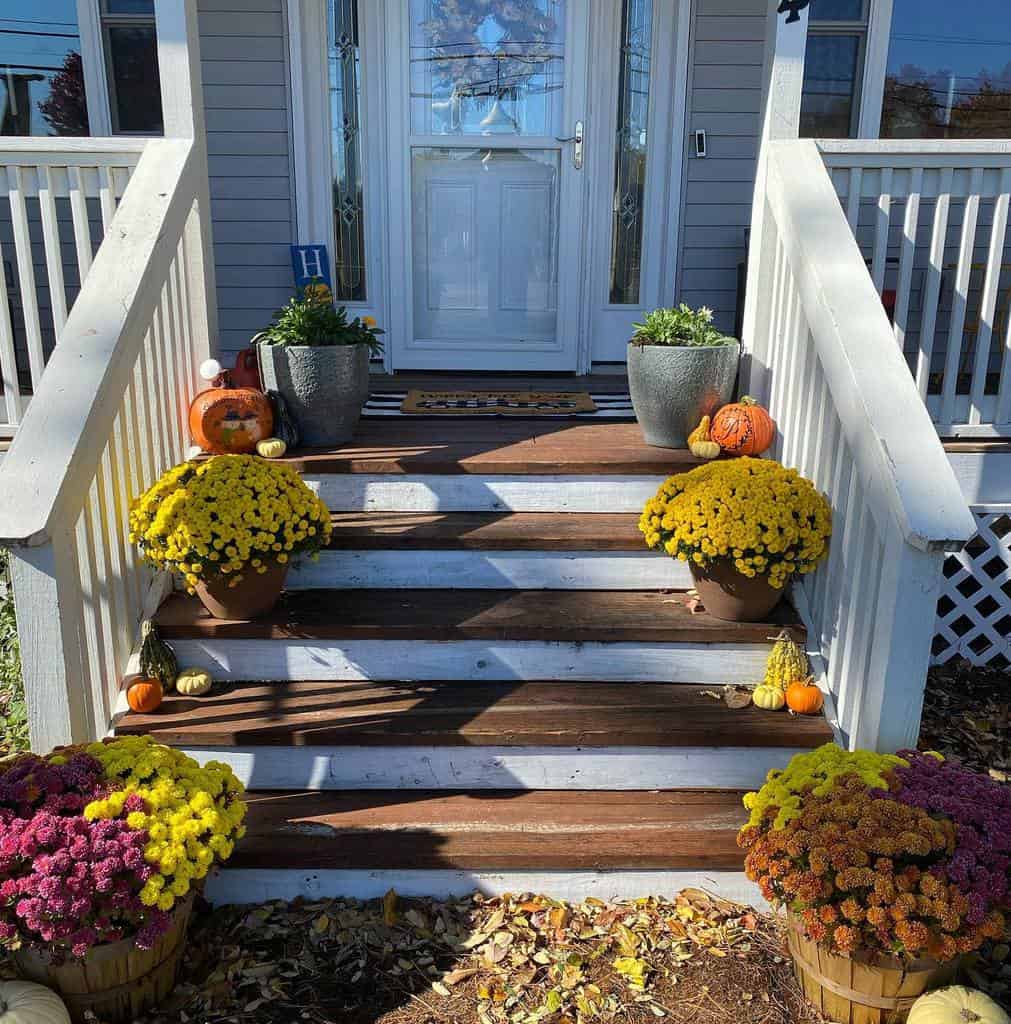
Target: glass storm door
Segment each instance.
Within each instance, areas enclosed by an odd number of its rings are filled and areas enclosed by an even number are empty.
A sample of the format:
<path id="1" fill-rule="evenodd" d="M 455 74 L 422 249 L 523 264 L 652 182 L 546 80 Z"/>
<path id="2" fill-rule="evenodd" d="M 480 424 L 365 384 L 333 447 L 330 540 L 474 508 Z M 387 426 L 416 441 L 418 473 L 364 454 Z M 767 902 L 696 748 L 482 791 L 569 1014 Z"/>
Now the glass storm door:
<path id="1" fill-rule="evenodd" d="M 387 70 L 392 129 L 391 176 L 391 215 L 398 218 L 395 192 L 404 198 L 392 258 L 403 266 L 398 289 L 396 266 L 391 270 L 391 342 L 394 368 L 501 370 L 575 370 L 580 275 L 577 271 L 583 248 L 582 142 L 577 140 L 585 120 L 588 5 L 577 0 L 405 0 L 389 5 L 387 25 L 400 48 L 388 44 L 388 57 L 400 50 L 396 68 L 392 59 Z M 397 117 L 397 95 L 404 105 Z"/>
<path id="2" fill-rule="evenodd" d="M 669 188 L 674 67 L 675 0 L 386 0 L 384 87 L 389 130 L 389 344 L 393 368 L 516 371 L 586 371 L 591 359 L 622 360 L 632 321 L 662 298 L 661 276 L 668 274 L 673 289 L 673 261 L 666 260 L 667 210 L 681 198 Z M 665 43 L 655 47 L 654 25 L 663 25 Z M 665 55 L 651 76 L 653 50 Z M 650 88 L 651 81 L 667 83 L 666 90 Z"/>

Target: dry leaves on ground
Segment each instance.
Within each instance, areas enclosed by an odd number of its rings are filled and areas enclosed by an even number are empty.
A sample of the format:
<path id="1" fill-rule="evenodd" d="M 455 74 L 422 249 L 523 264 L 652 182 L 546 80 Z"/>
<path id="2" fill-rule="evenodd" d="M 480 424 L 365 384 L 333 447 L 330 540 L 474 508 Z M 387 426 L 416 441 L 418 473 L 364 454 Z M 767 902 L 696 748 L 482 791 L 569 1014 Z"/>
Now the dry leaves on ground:
<path id="1" fill-rule="evenodd" d="M 586 1024 L 616 1020 L 629 1024 L 683 1023 L 798 1024 L 820 1020 L 805 1004 L 795 984 L 774 919 L 692 889 L 668 900 L 651 898 L 612 904 L 593 899 L 574 905 L 542 896 L 401 900 L 394 894 L 366 903 L 350 900 L 284 903 L 209 911 L 194 921 L 179 987 L 160 1012 L 147 1018 L 147 1024 L 212 1024 L 316 1022 L 407 1024 L 450 1021 L 460 1024 Z"/>

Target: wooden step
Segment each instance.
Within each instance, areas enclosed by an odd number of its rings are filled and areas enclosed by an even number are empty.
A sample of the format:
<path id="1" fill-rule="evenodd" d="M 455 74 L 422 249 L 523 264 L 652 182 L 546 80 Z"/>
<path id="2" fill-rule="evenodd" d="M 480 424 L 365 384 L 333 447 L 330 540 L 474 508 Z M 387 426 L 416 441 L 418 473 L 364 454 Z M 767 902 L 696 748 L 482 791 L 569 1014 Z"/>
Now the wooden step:
<path id="1" fill-rule="evenodd" d="M 329 547 L 336 550 L 453 551 L 621 551 L 640 552 L 646 549 L 638 527 L 639 515 L 634 513 L 611 514 L 519 513 L 477 513 L 346 512 L 332 514 L 333 532 Z"/>
<path id="2" fill-rule="evenodd" d="M 824 718 L 792 716 L 757 709 L 733 710 L 703 693 L 701 685 L 633 683 L 514 682 L 355 683 L 297 681 L 293 682 L 225 684 L 203 699 L 169 694 L 155 714 L 128 713 L 116 725 L 116 734 L 146 734 L 169 745 L 207 747 L 229 746 L 450 747 L 577 747 L 586 748 L 675 747 L 815 748 L 833 738 Z"/>
<path id="3" fill-rule="evenodd" d="M 340 641 L 377 640 L 439 641 L 492 640 L 582 643 L 592 642 L 671 643 L 694 644 L 765 642 L 784 626 L 803 635 L 796 613 L 784 602 L 762 623 L 723 622 L 704 612 L 691 613 L 686 593 L 642 591 L 432 590 L 315 590 L 287 592 L 272 613 L 249 623 L 214 618 L 196 598 L 176 593 L 163 604 L 155 619 L 164 639 L 288 639 Z"/>
<path id="4" fill-rule="evenodd" d="M 307 474 L 481 475 L 662 476 L 691 469 L 702 463 L 687 451 L 647 446 L 637 424 L 611 421 L 591 422 L 568 420 L 481 420 L 446 417 L 436 420 L 422 419 L 363 420 L 352 442 L 335 450 L 304 450 L 292 452 L 286 460 Z"/>
<path id="5" fill-rule="evenodd" d="M 741 870 L 743 855 L 734 838 L 746 816 L 739 791 L 599 792 L 486 791 L 481 793 L 412 791 L 330 792 L 249 792 L 248 834 L 237 846 L 228 869 L 321 870 L 329 869 L 408 870 L 452 869 L 459 871 L 518 870 L 613 870 L 684 869 Z"/>
<path id="6" fill-rule="evenodd" d="M 333 514 L 334 530 L 329 547 L 315 561 L 305 560 L 288 576 L 288 589 L 352 588 L 581 589 L 641 589 L 686 588 L 692 585 L 687 565 L 647 550 L 638 527 L 639 514 L 489 513 L 346 512 Z"/>

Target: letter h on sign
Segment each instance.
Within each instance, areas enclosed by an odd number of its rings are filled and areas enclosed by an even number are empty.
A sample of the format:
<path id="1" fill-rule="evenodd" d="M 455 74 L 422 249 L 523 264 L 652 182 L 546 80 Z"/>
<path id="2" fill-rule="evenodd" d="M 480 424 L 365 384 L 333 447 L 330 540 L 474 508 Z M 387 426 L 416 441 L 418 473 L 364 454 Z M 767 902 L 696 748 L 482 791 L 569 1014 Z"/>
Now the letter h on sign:
<path id="1" fill-rule="evenodd" d="M 314 282 L 326 284 L 328 291 L 332 288 L 329 257 L 326 245 L 322 244 L 291 245 L 291 256 L 296 288 L 301 290 Z"/>

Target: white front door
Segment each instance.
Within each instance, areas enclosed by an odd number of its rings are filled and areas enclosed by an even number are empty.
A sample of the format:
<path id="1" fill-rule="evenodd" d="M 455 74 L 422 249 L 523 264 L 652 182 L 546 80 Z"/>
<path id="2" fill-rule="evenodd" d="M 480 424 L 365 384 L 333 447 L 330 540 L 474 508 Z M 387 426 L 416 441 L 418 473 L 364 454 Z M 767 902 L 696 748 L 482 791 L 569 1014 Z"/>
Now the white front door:
<path id="1" fill-rule="evenodd" d="M 622 359 L 632 323 L 646 306 L 668 299 L 662 278 L 674 279 L 668 203 L 680 204 L 680 182 L 670 189 L 674 133 L 680 148 L 684 129 L 675 120 L 676 0 L 386 0 L 383 78 L 387 114 L 388 260 L 387 337 L 392 368 L 521 371 L 586 371 L 592 359 Z"/>

